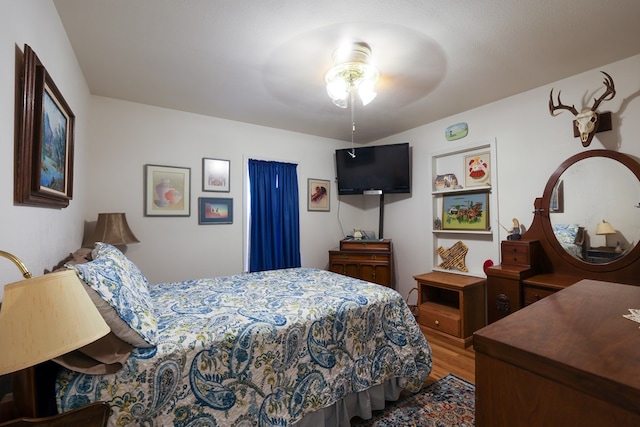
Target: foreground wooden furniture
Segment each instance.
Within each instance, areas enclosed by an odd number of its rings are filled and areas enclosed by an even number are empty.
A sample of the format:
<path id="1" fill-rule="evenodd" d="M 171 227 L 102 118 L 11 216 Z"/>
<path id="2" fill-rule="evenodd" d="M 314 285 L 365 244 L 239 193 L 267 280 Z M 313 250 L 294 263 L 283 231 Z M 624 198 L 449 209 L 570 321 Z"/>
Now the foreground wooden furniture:
<path id="1" fill-rule="evenodd" d="M 343 239 L 340 243 L 340 247 L 329 251 L 329 270 L 333 272 L 375 283 L 395 289 L 392 242 L 391 239 L 367 240 Z"/>
<path id="2" fill-rule="evenodd" d="M 0 423 L 0 427 L 88 427 L 104 427 L 107 425 L 110 408 L 107 402 L 97 402 L 82 407 L 63 414 L 40 418 L 21 418 L 3 423 Z"/>
<path id="3" fill-rule="evenodd" d="M 439 272 L 431 272 L 414 276 L 417 282 L 418 292 L 419 323 L 426 333 L 437 334 L 461 347 L 465 348 L 471 345 L 474 331 L 485 325 L 485 280 L 480 278 L 458 274 Z"/>
<path id="4" fill-rule="evenodd" d="M 568 186 L 568 180 L 576 177 L 576 170 L 588 171 L 585 175 L 601 177 L 596 172 L 605 173 L 606 177 L 626 171 L 626 176 L 620 185 L 632 189 L 640 186 L 640 163 L 630 156 L 610 150 L 591 150 L 579 153 L 565 160 L 549 178 L 542 197 L 534 200 L 534 216 L 532 224 L 519 240 L 502 242 L 502 264 L 487 269 L 487 303 L 488 323 L 492 323 L 583 279 L 603 280 L 636 285 L 640 285 L 640 244 L 632 244 L 638 241 L 636 227 L 629 227 L 625 230 L 617 230 L 617 237 L 626 239 L 630 241 L 622 255 L 615 253 L 615 248 L 587 247 L 586 254 L 582 259 L 569 253 L 558 241 L 553 229 L 553 224 L 575 223 L 583 228 L 582 241 L 589 242 L 590 237 L 596 237 L 593 223 L 584 230 L 591 211 L 588 207 L 592 204 L 598 207 L 601 203 L 597 198 L 579 197 L 575 193 L 586 190 L 580 186 L 585 177 L 574 182 L 578 188 Z M 615 193 L 604 208 L 627 218 L 636 218 L 638 211 L 637 206 Z M 557 202 L 552 202 L 558 188 L 564 188 L 568 199 L 574 203 L 564 203 L 562 210 L 557 210 Z M 575 204 L 578 199 L 588 199 L 590 204 Z M 607 167 L 600 163 L 595 164 L 591 161 L 604 161 Z"/>
<path id="5" fill-rule="evenodd" d="M 592 280 L 582 280 L 476 332 L 474 336 L 474 348 L 476 352 L 476 427 L 525 426 L 640 426 L 640 324 L 624 318 L 630 308 L 640 308 L 640 287 Z"/>

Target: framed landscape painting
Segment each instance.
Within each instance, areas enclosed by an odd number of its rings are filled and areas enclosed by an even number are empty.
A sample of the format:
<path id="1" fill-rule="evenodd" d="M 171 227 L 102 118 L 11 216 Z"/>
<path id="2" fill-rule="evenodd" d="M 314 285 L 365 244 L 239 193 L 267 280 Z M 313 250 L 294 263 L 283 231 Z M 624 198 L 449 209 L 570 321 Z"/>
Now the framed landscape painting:
<path id="1" fill-rule="evenodd" d="M 442 220 L 441 224 L 442 230 L 469 230 L 482 231 L 490 229 L 489 214 L 489 192 L 482 192 L 480 193 L 456 193 L 443 196 L 443 205 Z"/>
<path id="2" fill-rule="evenodd" d="M 17 84 L 21 93 L 22 109 L 20 113 L 19 127 L 16 131 L 17 137 L 15 155 L 15 184 L 14 197 L 16 204 L 58 208 L 67 207 L 72 196 L 73 184 L 74 115 L 47 71 L 31 48 L 25 44 L 23 55 L 22 84 Z"/>

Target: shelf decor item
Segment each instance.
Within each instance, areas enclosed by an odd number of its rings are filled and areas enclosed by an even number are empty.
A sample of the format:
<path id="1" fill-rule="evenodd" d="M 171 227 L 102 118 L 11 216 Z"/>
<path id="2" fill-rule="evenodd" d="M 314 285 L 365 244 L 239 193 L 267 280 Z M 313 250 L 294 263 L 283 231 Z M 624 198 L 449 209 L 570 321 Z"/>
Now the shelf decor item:
<path id="1" fill-rule="evenodd" d="M 449 270 L 455 268 L 464 272 L 468 272 L 465 260 L 468 248 L 462 241 L 458 241 L 448 249 L 441 247 L 438 248 L 438 253 L 443 261 L 437 267 Z"/>
<path id="2" fill-rule="evenodd" d="M 17 205 L 25 205 L 56 208 L 66 208 L 72 196 L 73 185 L 74 115 L 47 71 L 30 46 L 24 45 L 22 83 L 17 90 L 21 95 L 22 104 L 16 131 L 17 137 L 15 153 L 15 184 L 14 199 Z"/>
<path id="3" fill-rule="evenodd" d="M 484 153 L 477 153 L 465 156 L 464 157 L 465 179 L 465 187 L 482 186 L 490 185 L 491 167 L 490 152 L 486 152 Z"/>
<path id="4" fill-rule="evenodd" d="M 489 192 L 473 193 L 468 193 L 457 193 L 447 194 L 443 196 L 443 203 L 442 220 L 441 224 L 443 230 L 453 230 L 482 231 L 490 229 L 489 214 Z"/>
<path id="5" fill-rule="evenodd" d="M 190 168 L 155 165 L 146 164 L 145 169 L 145 216 L 190 216 Z"/>
<path id="6" fill-rule="evenodd" d="M 230 192 L 230 161 L 226 160 L 207 158 L 203 158 L 203 177 L 202 190 L 212 192 Z"/>

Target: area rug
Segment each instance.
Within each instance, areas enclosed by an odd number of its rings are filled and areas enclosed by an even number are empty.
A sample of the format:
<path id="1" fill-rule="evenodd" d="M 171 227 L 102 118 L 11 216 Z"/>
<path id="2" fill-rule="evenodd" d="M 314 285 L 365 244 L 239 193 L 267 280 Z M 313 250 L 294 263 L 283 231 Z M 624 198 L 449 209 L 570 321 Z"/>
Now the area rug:
<path id="1" fill-rule="evenodd" d="M 424 388 L 418 393 L 404 398 L 387 406 L 384 410 L 375 413 L 371 419 L 362 421 L 353 425 L 359 427 L 395 427 L 399 426 L 424 427 L 442 427 L 457 426 L 470 427 L 475 425 L 475 386 L 453 374 L 449 374 L 434 383 Z"/>

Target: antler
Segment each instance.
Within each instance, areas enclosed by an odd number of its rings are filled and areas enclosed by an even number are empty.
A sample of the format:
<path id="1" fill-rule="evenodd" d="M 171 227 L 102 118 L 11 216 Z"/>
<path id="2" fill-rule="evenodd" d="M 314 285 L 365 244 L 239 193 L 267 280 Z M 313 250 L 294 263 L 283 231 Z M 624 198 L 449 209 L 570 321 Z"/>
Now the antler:
<path id="1" fill-rule="evenodd" d="M 558 96 L 557 97 L 558 101 L 558 105 L 556 106 L 554 105 L 553 100 L 552 94 L 553 92 L 553 88 L 552 88 L 550 93 L 549 106 L 550 113 L 552 116 L 556 116 L 558 114 L 554 114 L 555 111 L 561 109 L 565 109 L 571 111 L 574 115 L 578 115 L 578 112 L 574 105 L 570 106 L 562 104 L 560 97 L 561 91 L 558 92 Z"/>
<path id="2" fill-rule="evenodd" d="M 605 72 L 601 71 L 606 77 L 603 82 L 606 88 L 606 90 L 604 94 L 599 97 L 601 98 L 595 99 L 594 97 L 594 103 L 591 109 L 592 111 L 596 110 L 602 101 L 609 100 L 613 99 L 616 93 L 613 80 L 611 76 Z M 610 97 L 607 99 L 608 95 Z"/>

